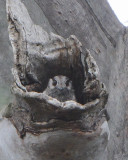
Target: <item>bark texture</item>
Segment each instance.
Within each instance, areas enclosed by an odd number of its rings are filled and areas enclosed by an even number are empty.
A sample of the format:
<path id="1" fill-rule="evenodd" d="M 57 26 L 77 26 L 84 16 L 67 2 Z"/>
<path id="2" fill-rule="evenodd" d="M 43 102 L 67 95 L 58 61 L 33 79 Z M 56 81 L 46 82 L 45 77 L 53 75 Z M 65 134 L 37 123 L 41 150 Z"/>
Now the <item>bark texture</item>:
<path id="1" fill-rule="evenodd" d="M 127 29 L 121 25 L 115 16 L 111 9 L 106 0 L 98 0 L 94 1 L 88 0 L 69 0 L 52 0 L 54 1 L 46 0 L 29 0 L 23 1 L 29 11 L 31 17 L 35 24 L 41 25 L 48 33 L 52 31 L 65 38 L 69 37 L 69 35 L 75 34 L 80 41 L 83 45 L 82 50 L 89 49 L 94 58 L 95 58 L 100 70 L 102 80 L 108 88 L 109 96 L 107 107 L 110 117 L 109 125 L 111 134 L 110 139 L 103 157 L 99 154 L 96 154 L 100 160 L 127 160 L 128 158 L 127 151 L 128 153 L 127 142 L 128 144 L 127 131 L 127 104 L 128 100 L 127 97 L 128 93 L 127 92 L 128 85 L 127 78 L 128 73 L 127 63 L 128 59 L 127 55 Z M 3 128 L 9 125 L 3 125 L 2 131 L 5 133 Z M 0 3 L 5 2 L 1 0 Z M 94 156 L 93 159 L 97 159 Z"/>
<path id="2" fill-rule="evenodd" d="M 12 79 L 11 69 L 13 65 L 13 54 L 11 45 L 9 41 L 7 29 L 8 25 L 7 23 L 6 8 L 6 2 L 5 0 L 1 0 L 0 3 L 0 35 L 0 109 L 4 106 L 8 104 L 11 100 L 12 96 L 11 98 L 10 85 L 12 82 L 13 77 Z"/>

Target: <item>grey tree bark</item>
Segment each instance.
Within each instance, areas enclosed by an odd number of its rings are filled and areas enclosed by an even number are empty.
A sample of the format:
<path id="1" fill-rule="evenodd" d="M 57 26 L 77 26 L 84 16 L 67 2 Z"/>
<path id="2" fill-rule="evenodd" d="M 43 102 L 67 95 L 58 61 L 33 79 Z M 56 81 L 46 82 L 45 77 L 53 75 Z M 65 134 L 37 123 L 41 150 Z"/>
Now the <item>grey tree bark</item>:
<path id="1" fill-rule="evenodd" d="M 100 70 L 101 76 L 101 81 L 103 81 L 107 87 L 109 94 L 107 109 L 109 113 L 110 117 L 109 123 L 110 133 L 110 138 L 109 142 L 105 151 L 102 155 L 97 153 L 93 155 L 92 159 L 117 160 L 128 160 L 128 154 L 127 126 L 127 97 L 128 93 L 127 89 L 128 85 L 127 78 L 128 67 L 127 62 L 128 58 L 127 53 L 127 28 L 121 25 L 115 16 L 111 9 L 106 0 L 98 0 L 94 1 L 88 0 L 69 0 L 52 0 L 54 1 L 46 0 L 27 0 L 23 2 L 27 8 L 34 23 L 42 26 L 46 32 L 50 33 L 51 31 L 65 38 L 66 38 L 73 34 L 79 39 L 82 44 L 82 51 L 89 49 L 94 58 L 95 58 Z M 12 143 L 6 147 L 6 143 L 3 143 L 9 152 L 6 158 L 11 157 L 14 148 L 22 144 L 17 135 L 15 129 L 6 118 L 1 124 L 1 134 L 3 138 L 3 141 L 17 138 L 17 143 L 12 146 Z M 21 156 L 24 152 L 28 152 L 30 153 L 32 149 L 36 151 L 32 154 L 33 158 L 39 152 L 36 145 L 32 148 L 30 148 L 26 151 L 21 150 Z M 34 144 L 37 140 L 33 139 L 32 135 L 28 134 L 26 139 L 26 146 L 29 146 L 30 142 Z M 82 143 L 83 139 L 82 137 L 78 144 L 78 138 L 76 136 L 77 141 L 75 146 L 80 146 L 87 149 L 91 151 L 91 148 Z M 60 136 L 64 135 L 69 138 L 67 141 L 69 140 L 73 141 L 71 137 L 70 133 L 65 133 L 60 132 Z M 45 142 L 47 136 L 45 132 L 45 138 L 39 137 L 38 141 L 43 141 L 42 144 Z M 13 134 L 9 138 L 8 134 L 6 135 L 8 129 L 12 131 Z M 54 139 L 58 140 L 55 133 L 55 137 L 49 143 L 53 143 Z M 67 155 L 69 154 L 68 150 L 70 150 L 67 145 Z M 19 154 L 15 155 L 20 159 Z M 30 159 L 29 158 L 26 154 L 26 159 Z M 92 154 L 93 151 L 88 154 Z M 45 148 L 47 153 L 47 148 Z M 86 152 L 83 150 L 84 154 Z M 60 147 L 59 145 L 57 149 Z M 79 157 L 82 159 L 86 159 Z M 56 150 L 53 151 L 57 152 Z"/>

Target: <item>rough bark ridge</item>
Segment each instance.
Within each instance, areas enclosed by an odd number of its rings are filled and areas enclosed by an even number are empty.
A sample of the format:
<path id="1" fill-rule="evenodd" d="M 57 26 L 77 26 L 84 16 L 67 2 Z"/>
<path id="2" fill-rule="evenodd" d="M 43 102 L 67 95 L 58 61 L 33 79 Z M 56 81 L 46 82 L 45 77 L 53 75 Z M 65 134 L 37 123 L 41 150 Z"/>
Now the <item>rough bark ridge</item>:
<path id="1" fill-rule="evenodd" d="M 12 137 L 10 141 L 4 141 L 3 130 L 0 136 L 4 144 L 15 146 L 16 144 L 14 137 L 18 143 L 16 148 L 22 150 L 17 152 L 19 156 L 18 160 L 29 159 L 50 160 L 51 158 L 56 160 L 71 159 L 77 160 L 88 159 L 99 159 L 99 154 L 102 158 L 109 138 L 109 129 L 107 123 L 107 114 L 105 107 L 108 97 L 105 85 L 99 80 L 99 70 L 97 64 L 85 46 L 84 54 L 82 54 L 82 46 L 79 40 L 73 35 L 66 39 L 54 33 L 48 33 L 41 27 L 34 24 L 29 15 L 27 10 L 24 5 L 20 0 L 7 0 L 7 11 L 9 26 L 9 36 L 13 48 L 14 58 L 14 67 L 12 71 L 14 78 L 14 83 L 12 87 L 12 91 L 15 96 L 15 102 L 7 107 L 2 113 L 3 119 L 1 123 L 1 128 L 5 122 L 4 131 L 10 123 L 10 136 Z M 49 79 L 59 75 L 63 75 L 69 78 L 72 82 L 74 88 L 76 100 L 67 101 L 61 102 L 55 98 L 51 97 L 44 92 L 47 87 Z M 17 159 L 17 155 L 9 148 L 9 155 L 4 154 L 7 148 L 1 146 L 2 149 L 1 154 L 3 159 L 8 160 L 10 155 L 12 155 L 12 159 Z M 46 142 L 38 140 L 39 136 Z M 37 149 L 33 148 L 34 144 Z M 27 137 L 31 135 L 30 139 Z M 75 141 L 73 140 L 75 134 Z M 63 146 L 70 146 L 70 148 Z"/>

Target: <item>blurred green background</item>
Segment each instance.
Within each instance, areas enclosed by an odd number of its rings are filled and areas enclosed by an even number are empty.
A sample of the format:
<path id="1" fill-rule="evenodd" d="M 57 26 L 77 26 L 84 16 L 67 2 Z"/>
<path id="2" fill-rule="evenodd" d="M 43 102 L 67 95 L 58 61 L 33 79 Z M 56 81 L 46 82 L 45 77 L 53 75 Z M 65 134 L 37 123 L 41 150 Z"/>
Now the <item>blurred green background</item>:
<path id="1" fill-rule="evenodd" d="M 12 78 L 11 69 L 13 65 L 13 57 L 12 48 L 9 40 L 8 31 L 8 27 L 6 11 L 6 5 L 5 0 L 0 0 L 0 109 L 4 106 L 9 104 L 12 100 L 12 95 L 10 91 L 10 89 L 12 82 Z"/>
<path id="2" fill-rule="evenodd" d="M 10 89 L 10 87 L 5 85 L 0 85 L 0 110 L 5 106 L 9 104 L 11 101 L 12 103 L 12 95 Z"/>

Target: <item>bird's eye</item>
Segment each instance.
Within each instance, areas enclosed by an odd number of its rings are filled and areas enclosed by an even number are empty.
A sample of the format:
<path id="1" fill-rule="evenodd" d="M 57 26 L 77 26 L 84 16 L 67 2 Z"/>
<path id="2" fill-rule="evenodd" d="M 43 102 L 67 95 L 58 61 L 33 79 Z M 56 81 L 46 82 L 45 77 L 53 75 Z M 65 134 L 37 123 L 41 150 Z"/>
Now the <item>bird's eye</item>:
<path id="1" fill-rule="evenodd" d="M 53 83 L 52 83 L 55 87 L 57 85 L 57 81 L 54 79 L 53 78 Z"/>
<path id="2" fill-rule="evenodd" d="M 70 80 L 67 80 L 66 83 L 67 88 L 68 87 L 70 82 Z"/>

